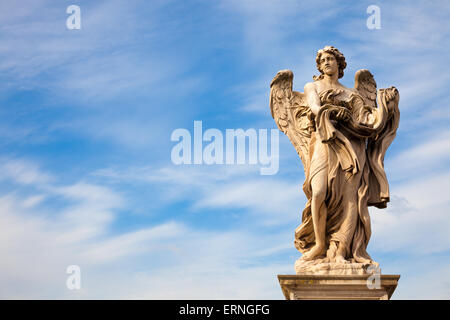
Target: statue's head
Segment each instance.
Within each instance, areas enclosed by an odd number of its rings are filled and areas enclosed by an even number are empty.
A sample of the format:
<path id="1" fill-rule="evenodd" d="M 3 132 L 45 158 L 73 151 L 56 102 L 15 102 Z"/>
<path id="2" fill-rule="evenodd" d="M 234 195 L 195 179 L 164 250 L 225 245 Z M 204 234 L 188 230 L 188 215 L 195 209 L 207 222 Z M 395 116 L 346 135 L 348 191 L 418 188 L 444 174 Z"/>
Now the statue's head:
<path id="1" fill-rule="evenodd" d="M 344 74 L 344 70 L 347 64 L 346 64 L 344 55 L 336 48 L 332 46 L 326 46 L 317 52 L 316 61 L 317 68 L 321 75 L 312 77 L 314 80 L 318 80 L 323 79 L 324 75 L 338 71 L 338 78 L 342 78 Z"/>

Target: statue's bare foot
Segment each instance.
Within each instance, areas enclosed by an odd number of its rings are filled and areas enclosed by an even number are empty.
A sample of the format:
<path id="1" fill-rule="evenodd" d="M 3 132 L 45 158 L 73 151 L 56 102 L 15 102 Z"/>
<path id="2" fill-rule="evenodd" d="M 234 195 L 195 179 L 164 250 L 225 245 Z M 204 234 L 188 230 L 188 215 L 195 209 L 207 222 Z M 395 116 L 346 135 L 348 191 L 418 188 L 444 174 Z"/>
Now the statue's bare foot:
<path id="1" fill-rule="evenodd" d="M 336 263 L 343 263 L 347 262 L 343 255 L 338 254 L 334 259 Z"/>
<path id="2" fill-rule="evenodd" d="M 303 255 L 301 259 L 305 261 L 307 261 L 312 260 L 324 255 L 325 247 L 326 246 L 318 245 L 316 244 L 312 249 Z"/>
<path id="3" fill-rule="evenodd" d="M 376 262 L 370 259 L 359 259 L 358 262 L 366 265 L 373 265 L 377 268 L 379 267 L 379 263 Z"/>
<path id="4" fill-rule="evenodd" d="M 345 263 L 348 261 L 345 258 L 345 249 L 343 245 L 341 244 L 339 244 L 338 248 L 335 255 L 334 260 L 337 263 Z"/>

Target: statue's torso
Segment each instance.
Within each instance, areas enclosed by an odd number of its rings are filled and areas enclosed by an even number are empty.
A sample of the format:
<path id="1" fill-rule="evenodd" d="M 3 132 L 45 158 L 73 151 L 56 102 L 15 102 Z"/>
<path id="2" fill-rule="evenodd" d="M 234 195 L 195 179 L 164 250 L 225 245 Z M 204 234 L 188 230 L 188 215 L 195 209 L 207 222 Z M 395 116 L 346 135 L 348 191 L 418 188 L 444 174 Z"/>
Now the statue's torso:
<path id="1" fill-rule="evenodd" d="M 364 105 L 363 98 L 353 89 L 347 88 L 343 86 L 337 87 L 321 86 L 322 90 L 318 93 L 320 100 L 322 106 L 328 104 L 345 108 L 349 110 L 353 115 L 355 121 L 359 120 L 358 116 L 360 108 Z M 354 135 L 350 132 L 346 130 L 347 123 L 334 120 L 332 122 L 337 129 L 353 143 L 358 144 L 364 144 L 365 139 Z"/>
<path id="2" fill-rule="evenodd" d="M 319 92 L 319 96 L 321 103 L 321 105 L 330 104 L 338 106 L 347 107 L 349 106 L 348 103 L 356 93 L 352 89 L 344 88 L 325 88 Z"/>

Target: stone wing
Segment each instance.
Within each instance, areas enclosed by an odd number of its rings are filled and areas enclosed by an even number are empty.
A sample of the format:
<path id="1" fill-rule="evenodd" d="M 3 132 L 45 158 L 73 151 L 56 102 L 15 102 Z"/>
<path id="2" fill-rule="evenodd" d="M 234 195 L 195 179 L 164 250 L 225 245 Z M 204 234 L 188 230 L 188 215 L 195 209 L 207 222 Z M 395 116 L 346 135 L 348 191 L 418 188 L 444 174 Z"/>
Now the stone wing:
<path id="1" fill-rule="evenodd" d="M 271 113 L 279 129 L 285 133 L 295 148 L 302 161 L 305 171 L 309 161 L 309 143 L 311 135 L 312 124 L 311 117 L 311 111 L 307 105 L 305 95 L 302 93 L 292 90 L 293 82 L 293 73 L 289 70 L 282 70 L 277 73 L 270 85 L 271 89 L 270 94 L 270 103 Z"/>
<path id="2" fill-rule="evenodd" d="M 361 69 L 356 72 L 355 77 L 355 83 L 354 87 L 363 98 L 366 105 L 372 108 L 376 108 L 377 85 L 373 76 L 369 70 L 365 69 Z"/>

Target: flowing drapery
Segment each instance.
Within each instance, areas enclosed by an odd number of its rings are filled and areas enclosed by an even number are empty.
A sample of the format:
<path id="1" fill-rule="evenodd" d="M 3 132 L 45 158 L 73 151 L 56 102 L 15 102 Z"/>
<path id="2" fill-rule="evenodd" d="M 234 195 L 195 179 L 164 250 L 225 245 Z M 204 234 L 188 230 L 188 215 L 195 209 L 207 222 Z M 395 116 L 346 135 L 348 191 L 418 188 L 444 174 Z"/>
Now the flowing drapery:
<path id="1" fill-rule="evenodd" d="M 315 244 L 314 228 L 311 213 L 311 181 L 314 176 L 323 170 L 327 170 L 327 193 L 325 203 L 327 208 L 326 239 L 329 248 L 326 256 L 332 257 L 335 253 L 338 245 L 344 246 L 347 259 L 352 259 L 357 262 L 366 262 L 371 259 L 366 250 L 371 234 L 370 218 L 367 206 L 385 207 L 389 199 L 389 189 L 384 167 L 384 154 L 395 136 L 399 121 L 398 98 L 398 92 L 393 88 L 378 90 L 378 108 L 372 108 L 365 105 L 362 97 L 357 94 L 352 94 L 350 99 L 341 100 L 336 89 L 328 89 L 320 94 L 322 106 L 315 119 L 316 131 L 312 133 L 309 148 L 309 159 L 305 172 L 306 177 L 303 188 L 308 200 L 302 215 L 302 223 L 295 231 L 295 245 L 300 252 L 305 253 Z M 336 122 L 333 115 L 343 108 L 352 115 L 347 122 Z"/>

